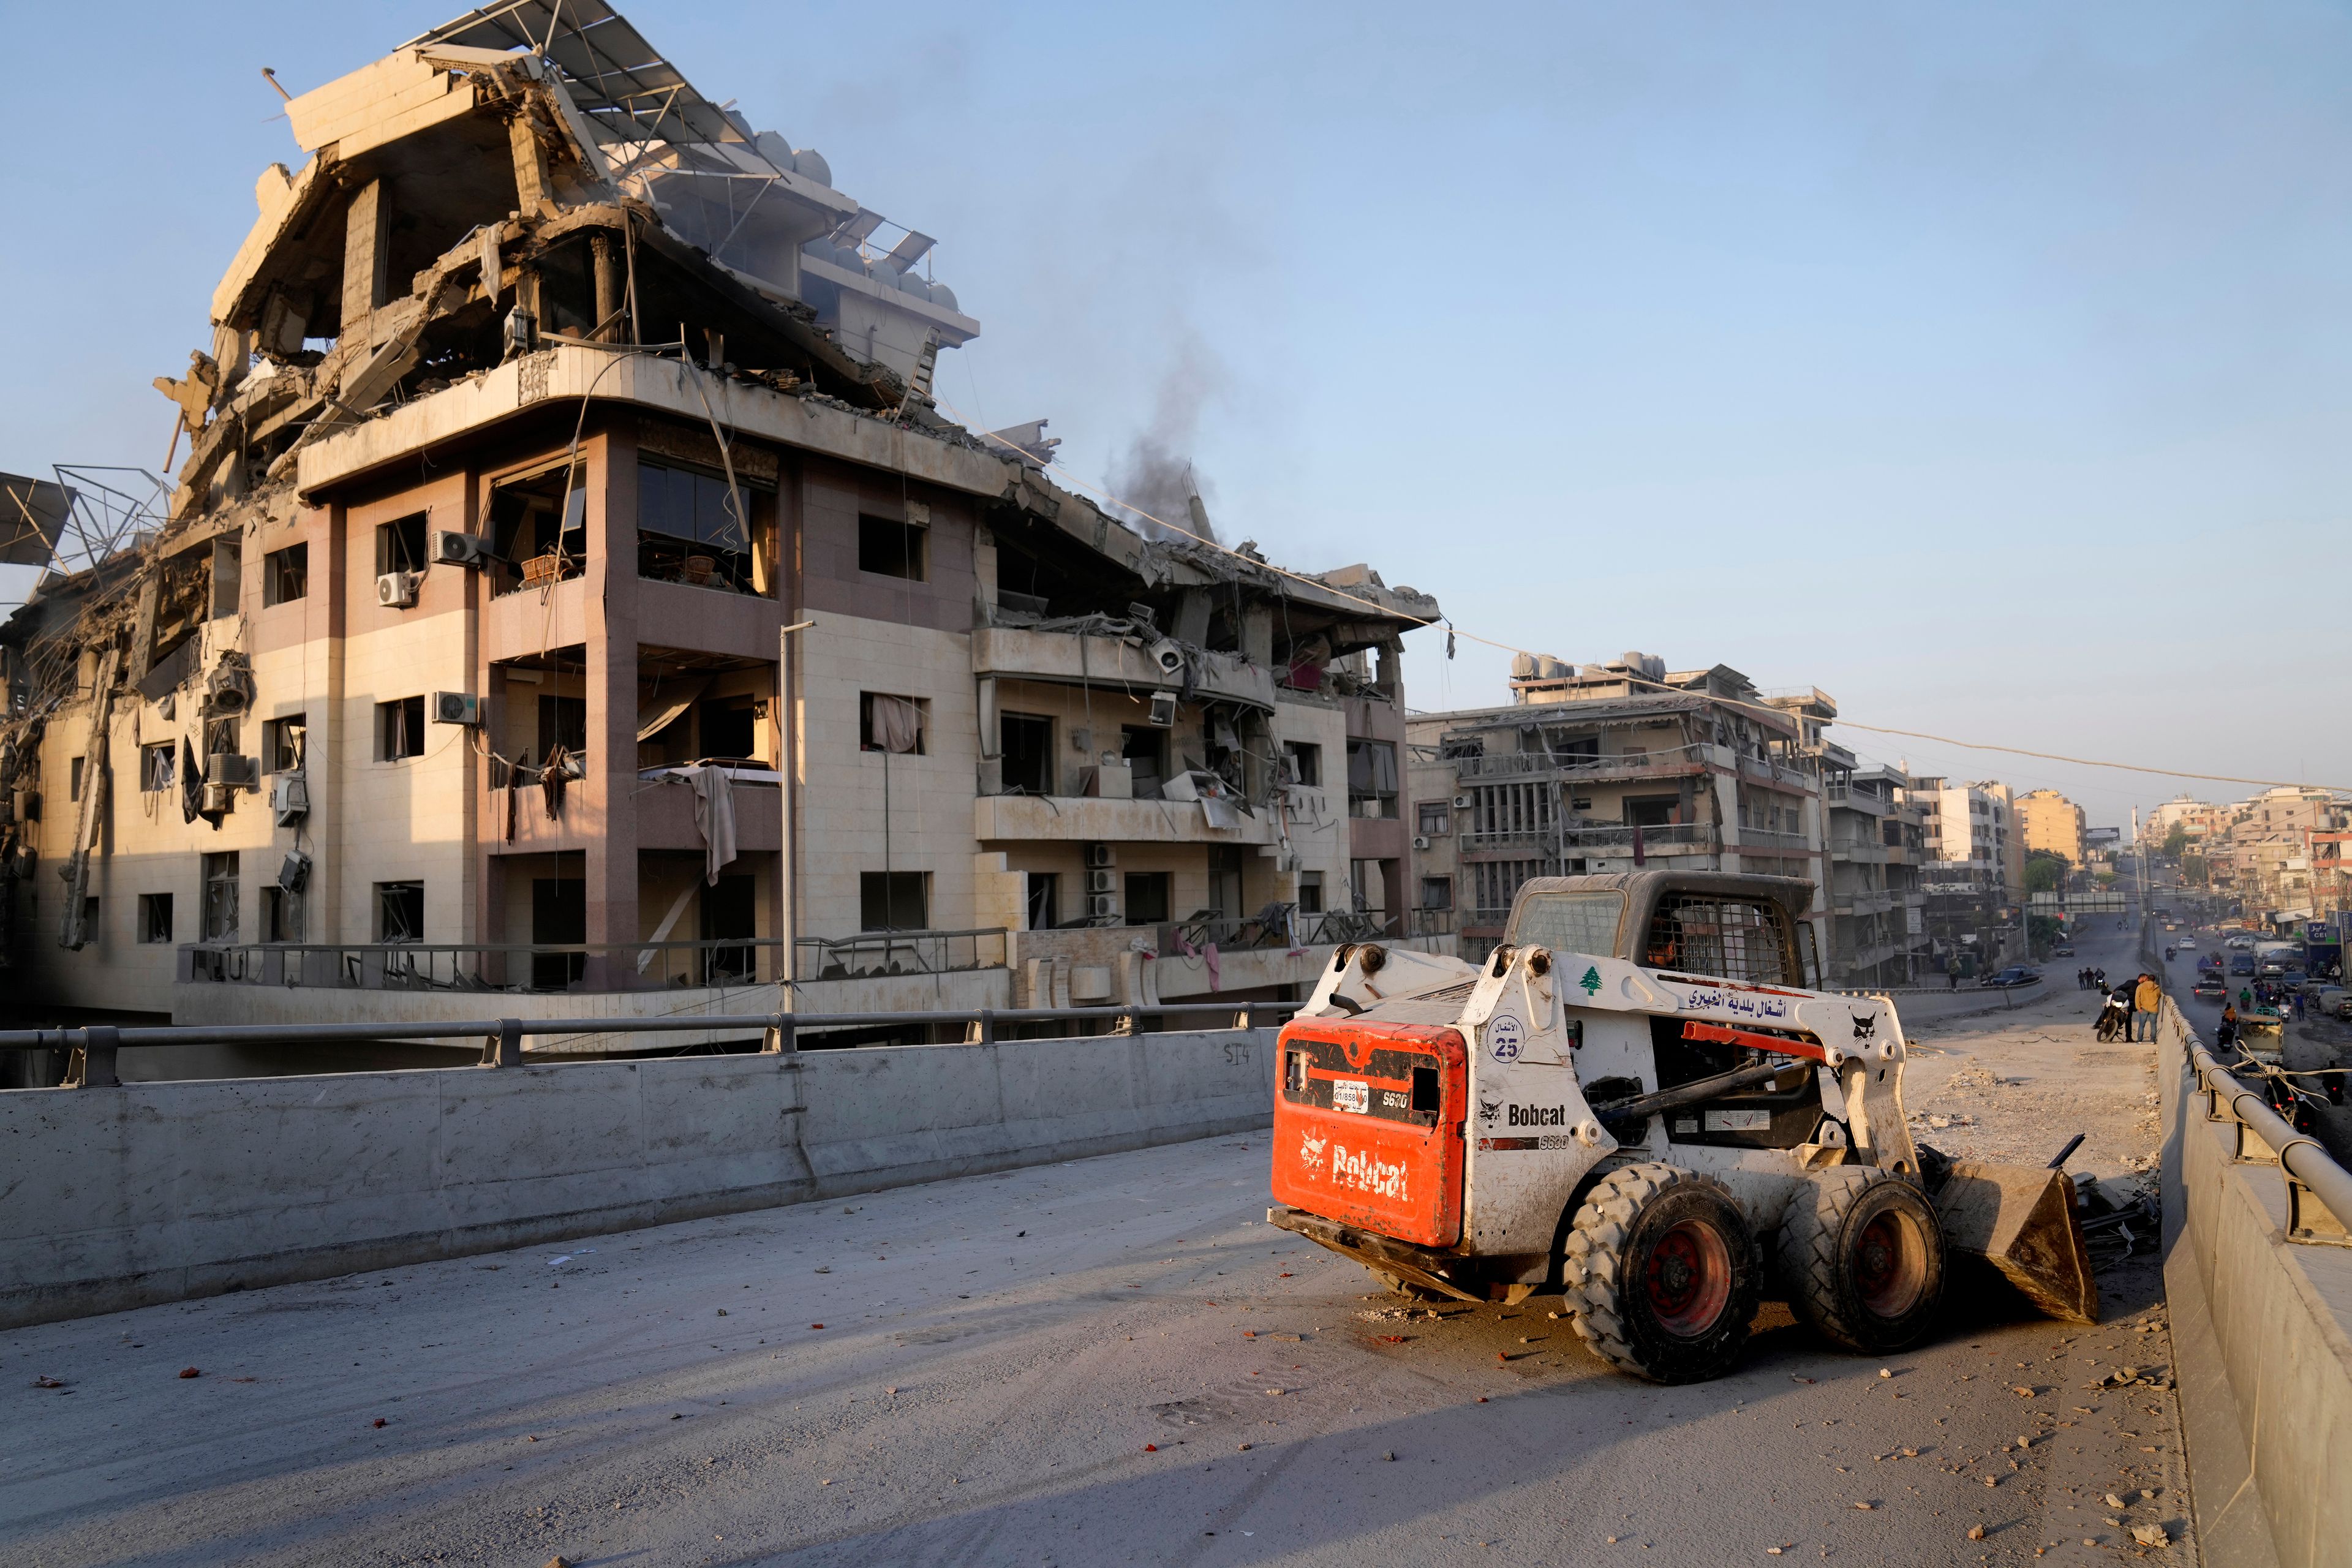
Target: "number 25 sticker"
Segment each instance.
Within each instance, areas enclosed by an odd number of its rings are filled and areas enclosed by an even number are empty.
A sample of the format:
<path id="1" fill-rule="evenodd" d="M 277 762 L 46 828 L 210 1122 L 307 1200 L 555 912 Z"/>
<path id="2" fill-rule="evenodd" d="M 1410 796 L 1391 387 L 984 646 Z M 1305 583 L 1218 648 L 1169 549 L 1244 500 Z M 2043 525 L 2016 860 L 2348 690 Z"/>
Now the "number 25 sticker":
<path id="1" fill-rule="evenodd" d="M 1515 1016 L 1503 1016 L 1492 1019 L 1488 1026 L 1488 1036 L 1491 1053 L 1497 1061 L 1507 1062 L 1516 1060 L 1519 1057 L 1523 1042 L 1522 1026 Z"/>

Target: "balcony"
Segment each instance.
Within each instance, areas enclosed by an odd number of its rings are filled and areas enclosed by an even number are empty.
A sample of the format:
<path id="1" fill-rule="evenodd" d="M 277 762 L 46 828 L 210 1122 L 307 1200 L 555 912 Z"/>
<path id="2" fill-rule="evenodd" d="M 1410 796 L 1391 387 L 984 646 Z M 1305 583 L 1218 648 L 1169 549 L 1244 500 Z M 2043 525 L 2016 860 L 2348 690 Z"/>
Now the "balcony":
<path id="1" fill-rule="evenodd" d="M 1857 791 L 1843 784 L 1831 784 L 1824 786 L 1824 800 L 1832 808 L 1849 810 L 1882 818 L 1897 809 L 1895 803 L 1868 791 Z"/>
<path id="2" fill-rule="evenodd" d="M 1626 826 L 1611 825 L 1555 828 L 1518 829 L 1492 833 L 1465 833 L 1460 836 L 1463 854 L 1497 856 L 1555 851 L 1572 856 L 1631 854 L 1636 829 Z M 1711 852 L 1720 847 L 1720 834 L 1713 824 L 1676 824 L 1639 828 L 1645 854 L 1677 855 Z"/>
<path id="3" fill-rule="evenodd" d="M 1738 830 L 1738 842 L 1734 847 L 1742 848 L 1791 850 L 1809 850 L 1814 847 L 1805 833 L 1742 826 Z"/>
<path id="4" fill-rule="evenodd" d="M 1703 772 L 1715 748 L 1702 744 L 1588 758 L 1534 752 L 1503 753 L 1452 759 L 1458 781 L 1465 784 L 1486 780 L 1508 780 L 1557 776 L 1580 782 L 1667 777 Z"/>
<path id="5" fill-rule="evenodd" d="M 1885 865 L 1895 862 L 1894 857 L 1901 853 L 1882 844 L 1861 840 L 1832 841 L 1829 853 L 1833 862 L 1861 865 Z"/>
<path id="6" fill-rule="evenodd" d="M 1076 684 L 1089 683 L 1155 690 L 1181 689 L 1183 669 L 1166 670 L 1154 656 L 1150 646 L 1123 637 L 992 626 L 976 629 L 971 636 L 972 669 L 976 676 Z M 1235 701 L 1271 710 L 1275 702 L 1274 672 L 1234 653 L 1203 652 L 1193 674 L 1197 697 Z"/>
<path id="7" fill-rule="evenodd" d="M 974 803 L 974 837 L 983 842 L 1029 842 L 1181 843 L 1272 845 L 1279 838 L 1279 826 L 1274 816 L 1232 810 L 1232 826 L 1212 826 L 1207 815 L 1209 803 L 1017 795 L 979 796 Z"/>

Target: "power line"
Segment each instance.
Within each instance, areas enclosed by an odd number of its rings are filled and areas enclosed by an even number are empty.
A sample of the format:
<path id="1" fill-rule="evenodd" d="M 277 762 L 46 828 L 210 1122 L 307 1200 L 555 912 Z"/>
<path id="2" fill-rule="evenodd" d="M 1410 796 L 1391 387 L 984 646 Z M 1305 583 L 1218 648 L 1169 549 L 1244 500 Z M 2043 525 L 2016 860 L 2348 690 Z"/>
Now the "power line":
<path id="1" fill-rule="evenodd" d="M 1244 563 L 1423 628 L 1443 626 L 1450 636 L 1531 658 L 1547 656 L 1461 628 L 1448 618 L 1426 619 L 1346 592 L 1318 578 L 1289 570 L 1193 533 L 1190 528 L 1170 523 L 1079 478 L 1055 461 L 1043 460 L 992 432 L 979 431 L 983 439 L 998 444 L 1025 461 L 1038 461 L 1070 483 L 1124 510 L 1192 539 L 1200 544 Z M 1827 722 L 1874 732 L 1930 741 L 1973 750 L 1987 750 L 2080 765 L 2181 778 L 2276 787 L 2307 787 L 2299 783 L 2250 778 L 2168 769 L 2070 756 L 1991 743 L 1968 742 L 1925 732 L 1866 724 L 1841 717 Z M 1686 689 L 1627 673 L 1622 678 L 1629 686 L 1641 686 L 1673 694 L 1688 695 Z M 1787 710 L 1717 696 L 1715 700 L 1788 718 Z M 974 423 L 945 400 L 935 396 L 935 402 L 971 429 Z M 2335 793 L 2352 793 L 2347 786 L 2315 785 Z"/>

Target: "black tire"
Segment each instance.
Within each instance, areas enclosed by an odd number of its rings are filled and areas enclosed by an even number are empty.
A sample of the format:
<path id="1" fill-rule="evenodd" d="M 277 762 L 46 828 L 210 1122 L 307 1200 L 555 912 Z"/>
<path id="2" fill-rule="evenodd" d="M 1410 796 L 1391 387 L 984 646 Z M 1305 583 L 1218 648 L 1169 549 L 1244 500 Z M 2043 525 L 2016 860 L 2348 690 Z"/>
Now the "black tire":
<path id="1" fill-rule="evenodd" d="M 1711 1177 L 1662 1163 L 1643 1163 L 1612 1173 L 1591 1190 L 1570 1227 L 1561 1270 L 1563 1292 L 1577 1333 L 1594 1352 L 1622 1371 L 1669 1385 L 1709 1380 L 1730 1371 L 1742 1352 L 1757 1307 L 1759 1282 L 1753 1236 L 1743 1214 L 1724 1185 Z"/>
<path id="2" fill-rule="evenodd" d="M 1790 1199 L 1781 1225 L 1778 1268 L 1793 1313 L 1827 1339 L 1847 1350 L 1874 1354 L 1905 1349 L 1927 1335 L 1939 1310 L 1946 1272 L 1946 1242 L 1933 1206 L 1914 1182 L 1869 1167 L 1845 1166 L 1813 1173 Z"/>

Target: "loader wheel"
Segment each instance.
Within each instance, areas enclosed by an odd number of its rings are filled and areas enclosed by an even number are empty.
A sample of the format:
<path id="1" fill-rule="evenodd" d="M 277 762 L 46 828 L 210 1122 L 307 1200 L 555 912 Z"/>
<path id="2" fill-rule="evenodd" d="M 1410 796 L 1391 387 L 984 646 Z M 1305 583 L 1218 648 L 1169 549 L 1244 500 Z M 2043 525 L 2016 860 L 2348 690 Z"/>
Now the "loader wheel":
<path id="1" fill-rule="evenodd" d="M 1913 1182 L 1869 1168 L 1848 1166 L 1815 1172 L 1790 1199 L 1781 1226 L 1779 1263 L 1792 1310 L 1824 1337 L 1849 1350 L 1880 1354 L 1912 1345 L 1926 1334 L 1939 1307 L 1945 1274 L 1945 1241 L 1936 1211 Z"/>
<path id="2" fill-rule="evenodd" d="M 1580 1336 L 1594 1352 L 1622 1370 L 1664 1384 L 1706 1381 L 1728 1372 L 1742 1352 L 1757 1306 L 1758 1284 L 1754 1243 L 1745 1216 L 1724 1186 L 1712 1178 L 1662 1163 L 1643 1163 L 1612 1173 L 1591 1190 L 1570 1228 L 1561 1271 L 1566 1300 Z"/>

